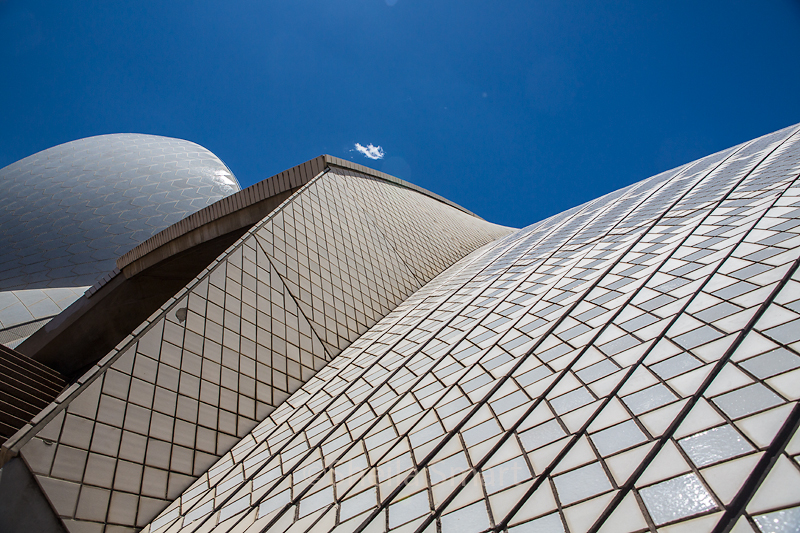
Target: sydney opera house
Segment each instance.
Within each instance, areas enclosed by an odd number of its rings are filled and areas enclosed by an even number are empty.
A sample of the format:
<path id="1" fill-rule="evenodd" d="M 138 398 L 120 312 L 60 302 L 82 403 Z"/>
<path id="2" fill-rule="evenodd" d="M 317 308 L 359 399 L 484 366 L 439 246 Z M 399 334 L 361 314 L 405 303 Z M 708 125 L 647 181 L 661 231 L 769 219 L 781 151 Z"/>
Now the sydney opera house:
<path id="1" fill-rule="evenodd" d="M 442 197 L 386 174 L 324 154 L 243 190 L 229 168 L 209 150 L 191 142 L 149 135 L 119 134 L 81 139 L 45 150 L 0 170 L 0 531 L 79 533 L 225 533 L 682 532 L 784 533 L 800 529 L 800 126 L 793 126 L 657 175 L 519 230 L 490 223 Z"/>

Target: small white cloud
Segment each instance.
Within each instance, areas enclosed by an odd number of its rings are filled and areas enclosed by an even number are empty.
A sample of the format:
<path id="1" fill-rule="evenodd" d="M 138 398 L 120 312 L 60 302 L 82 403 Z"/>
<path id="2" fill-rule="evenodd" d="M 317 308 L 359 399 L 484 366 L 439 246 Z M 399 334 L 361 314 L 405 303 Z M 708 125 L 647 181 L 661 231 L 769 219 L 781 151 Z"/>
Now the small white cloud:
<path id="1" fill-rule="evenodd" d="M 384 158 L 384 151 L 382 147 L 372 145 L 371 143 L 366 146 L 364 146 L 359 143 L 355 143 L 355 149 L 366 157 L 370 159 L 376 160 Z"/>

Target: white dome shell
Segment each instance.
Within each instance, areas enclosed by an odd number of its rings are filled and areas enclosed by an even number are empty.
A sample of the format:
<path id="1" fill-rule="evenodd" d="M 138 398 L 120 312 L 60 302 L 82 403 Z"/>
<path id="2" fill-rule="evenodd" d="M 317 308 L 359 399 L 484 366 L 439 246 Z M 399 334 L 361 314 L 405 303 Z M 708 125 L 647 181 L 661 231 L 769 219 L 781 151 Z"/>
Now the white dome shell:
<path id="1" fill-rule="evenodd" d="M 116 258 L 153 235 L 192 213 L 240 189 L 238 182 L 226 165 L 210 151 L 192 142 L 159 136 L 138 134 L 111 134 L 76 140 L 37 153 L 0 170 L 0 291 L 60 287 L 75 287 L 91 285 L 104 274 L 114 269 Z"/>
<path id="2" fill-rule="evenodd" d="M 15 346 L 81 296 L 86 289 L 115 267 L 117 258 L 143 241 L 187 216 L 241 189 L 236 179 L 226 165 L 210 151 L 189 141 L 144 134 L 111 134 L 81 139 L 47 149 L 0 169 L 0 344 Z"/>

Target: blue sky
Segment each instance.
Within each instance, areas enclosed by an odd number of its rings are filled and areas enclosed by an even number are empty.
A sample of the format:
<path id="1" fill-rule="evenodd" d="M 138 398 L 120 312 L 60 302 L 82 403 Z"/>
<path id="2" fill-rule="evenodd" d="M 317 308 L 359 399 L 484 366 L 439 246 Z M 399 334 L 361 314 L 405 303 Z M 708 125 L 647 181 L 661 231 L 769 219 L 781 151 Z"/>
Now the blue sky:
<path id="1" fill-rule="evenodd" d="M 78 2 L 0 0 L 0 167 L 54 145 L 90 135 L 121 132 L 151 133 L 187 139 L 205 146 L 225 161 L 244 187 L 325 152 L 397 175 L 442 195 L 494 222 L 520 227 L 659 172 L 800 121 L 800 1 L 623 1 L 325 0 Z M 384 159 L 371 160 L 355 150 L 355 144 L 381 146 Z"/>

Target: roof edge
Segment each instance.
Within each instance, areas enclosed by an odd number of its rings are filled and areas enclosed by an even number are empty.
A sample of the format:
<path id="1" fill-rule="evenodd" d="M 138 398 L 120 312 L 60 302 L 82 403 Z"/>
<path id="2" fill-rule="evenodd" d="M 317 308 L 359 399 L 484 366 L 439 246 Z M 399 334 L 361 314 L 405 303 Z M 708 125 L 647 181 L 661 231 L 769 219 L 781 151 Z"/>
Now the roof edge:
<path id="1" fill-rule="evenodd" d="M 133 263 L 154 251 L 206 225 L 275 196 L 298 189 L 325 171 L 333 167 L 351 170 L 388 183 L 415 191 L 482 220 L 480 217 L 449 200 L 406 181 L 382 172 L 332 156 L 324 154 L 293 167 L 224 198 L 188 216 L 149 238 L 121 256 L 117 260 L 117 269 L 121 271 Z"/>
<path id="2" fill-rule="evenodd" d="M 415 191 L 439 201 L 477 218 L 483 220 L 481 217 L 459 205 L 433 192 L 396 177 L 370 168 L 365 166 L 325 154 L 320 157 L 324 157 L 327 165 L 356 171 L 394 184 Z"/>

